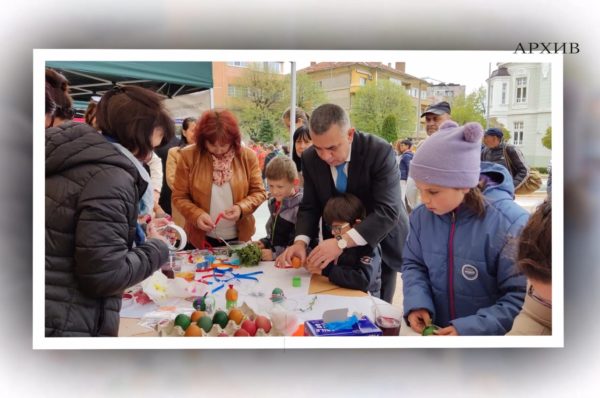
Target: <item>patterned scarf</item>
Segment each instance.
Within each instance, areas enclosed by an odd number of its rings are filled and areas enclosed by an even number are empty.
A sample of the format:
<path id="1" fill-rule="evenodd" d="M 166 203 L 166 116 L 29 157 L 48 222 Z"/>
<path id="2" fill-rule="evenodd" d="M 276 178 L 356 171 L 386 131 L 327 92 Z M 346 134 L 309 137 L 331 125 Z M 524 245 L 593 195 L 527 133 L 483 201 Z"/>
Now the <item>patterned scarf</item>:
<path id="1" fill-rule="evenodd" d="M 231 149 L 220 157 L 216 157 L 215 155 L 211 154 L 213 162 L 213 183 L 219 186 L 223 185 L 225 183 L 230 181 L 232 177 L 232 161 L 235 155 L 233 149 Z"/>

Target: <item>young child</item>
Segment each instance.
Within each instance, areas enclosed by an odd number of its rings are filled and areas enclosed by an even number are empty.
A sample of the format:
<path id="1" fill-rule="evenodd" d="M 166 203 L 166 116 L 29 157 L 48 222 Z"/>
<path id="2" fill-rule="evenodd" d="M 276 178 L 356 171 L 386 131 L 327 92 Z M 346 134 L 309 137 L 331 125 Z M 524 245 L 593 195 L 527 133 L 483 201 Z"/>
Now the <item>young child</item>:
<path id="1" fill-rule="evenodd" d="M 333 283 L 345 288 L 361 290 L 379 298 L 381 286 L 381 255 L 379 245 L 375 248 L 366 245 L 345 249 L 335 263 L 328 264 L 320 273 L 328 278 Z M 323 211 L 323 220 L 331 227 L 333 236 L 338 240 L 347 232 L 366 217 L 366 210 L 358 197 L 348 193 L 344 193 L 328 200 Z"/>
<path id="2" fill-rule="evenodd" d="M 289 157 L 283 156 L 277 156 L 268 163 L 265 174 L 271 197 L 268 203 L 269 210 L 271 215 L 266 225 L 267 237 L 260 239 L 258 245 L 262 250 L 262 261 L 273 261 L 285 248 L 293 243 L 295 235 L 295 224 L 300 203 L 302 199 L 302 192 L 297 189 L 297 183 L 298 175 L 295 164 Z"/>
<path id="3" fill-rule="evenodd" d="M 414 179 L 423 203 L 414 210 L 410 217 L 410 231 L 403 252 L 402 274 L 404 299 L 404 315 L 408 325 L 419 334 L 430 323 L 440 326 L 437 335 L 504 335 L 511 327 L 523 304 L 526 285 L 525 277 L 516 270 L 510 246 L 527 221 L 528 213 L 514 202 L 514 189 L 511 176 L 505 166 L 479 161 L 482 132 L 479 123 L 468 123 L 460 128 L 454 121 L 446 121 L 440 126 L 440 130 L 426 140 L 415 154 L 408 174 Z"/>
<path id="4" fill-rule="evenodd" d="M 551 200 L 547 199 L 536 210 L 523 230 L 518 245 L 517 266 L 525 275 L 528 279 L 528 288 L 522 311 L 516 318 L 509 335 L 552 335 L 552 277 L 551 273 L 552 255 L 552 226 L 551 222 L 552 214 Z"/>

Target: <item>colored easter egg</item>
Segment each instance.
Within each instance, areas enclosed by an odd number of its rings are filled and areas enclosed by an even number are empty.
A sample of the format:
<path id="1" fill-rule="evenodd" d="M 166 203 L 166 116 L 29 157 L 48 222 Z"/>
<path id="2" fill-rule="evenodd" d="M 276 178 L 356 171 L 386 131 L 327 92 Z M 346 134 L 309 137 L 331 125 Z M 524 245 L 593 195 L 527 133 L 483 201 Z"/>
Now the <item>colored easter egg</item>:
<path id="1" fill-rule="evenodd" d="M 226 326 L 229 319 L 226 312 L 222 311 L 216 311 L 212 319 L 212 323 L 219 324 L 223 330 Z"/>
<path id="2" fill-rule="evenodd" d="M 185 314 L 180 314 L 176 316 L 174 323 L 176 326 L 180 326 L 183 330 L 187 329 L 191 322 L 191 320 L 189 316 Z"/>
<path id="3" fill-rule="evenodd" d="M 192 322 L 196 322 L 203 316 L 207 314 L 203 311 L 195 311 L 191 314 L 191 318 L 190 316 Z"/>
<path id="4" fill-rule="evenodd" d="M 263 329 L 265 333 L 269 333 L 269 330 L 270 332 L 272 326 L 270 321 L 267 317 L 259 315 L 260 316 L 257 316 L 255 320 L 255 324 L 257 329 Z"/>
<path id="5" fill-rule="evenodd" d="M 213 325 L 213 323 L 211 317 L 207 315 L 204 315 L 199 319 L 197 323 L 199 327 L 200 327 L 207 333 L 209 333 Z"/>
<path id="6" fill-rule="evenodd" d="M 201 337 L 202 335 L 201 328 L 195 323 L 191 323 L 186 330 L 184 336 L 189 337 Z"/>
<path id="7" fill-rule="evenodd" d="M 435 335 L 435 333 L 434 332 L 439 328 L 433 325 L 428 325 L 430 326 L 425 327 L 422 332 L 422 336 L 428 336 Z"/>
<path id="8" fill-rule="evenodd" d="M 255 322 L 252 321 L 252 320 L 246 319 L 248 320 L 244 320 L 241 325 L 241 329 L 243 329 L 247 331 L 250 336 L 255 336 L 257 329 Z"/>
<path id="9" fill-rule="evenodd" d="M 229 313 L 229 319 L 233 320 L 236 324 L 240 325 L 242 323 L 244 316 L 243 312 L 240 309 L 236 308 L 232 308 Z"/>
<path id="10" fill-rule="evenodd" d="M 235 337 L 250 337 L 250 335 L 247 331 L 243 329 L 238 329 L 234 334 Z"/>
<path id="11" fill-rule="evenodd" d="M 298 257 L 292 257 L 292 264 L 293 268 L 300 268 L 302 266 L 302 262 L 300 258 Z"/>

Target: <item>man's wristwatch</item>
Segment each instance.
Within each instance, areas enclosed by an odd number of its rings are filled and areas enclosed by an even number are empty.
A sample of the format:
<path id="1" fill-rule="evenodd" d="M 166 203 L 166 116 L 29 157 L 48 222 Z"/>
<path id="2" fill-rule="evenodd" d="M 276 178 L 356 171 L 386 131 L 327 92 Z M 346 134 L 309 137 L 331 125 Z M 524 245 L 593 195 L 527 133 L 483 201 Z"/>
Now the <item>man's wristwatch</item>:
<path id="1" fill-rule="evenodd" d="M 337 242 L 337 246 L 342 250 L 343 250 L 347 247 L 348 243 L 341 235 L 336 237 Z"/>

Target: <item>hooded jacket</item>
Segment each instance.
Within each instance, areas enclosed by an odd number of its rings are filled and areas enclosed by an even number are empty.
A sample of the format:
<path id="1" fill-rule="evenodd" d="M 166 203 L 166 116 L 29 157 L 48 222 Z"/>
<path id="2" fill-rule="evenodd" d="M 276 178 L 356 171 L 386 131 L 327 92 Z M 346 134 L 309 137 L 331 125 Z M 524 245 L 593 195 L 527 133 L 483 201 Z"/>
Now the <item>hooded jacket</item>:
<path id="1" fill-rule="evenodd" d="M 405 318 L 412 310 L 425 309 L 431 314 L 433 323 L 442 327 L 454 325 L 459 335 L 503 335 L 511 329 L 514 319 L 521 309 L 525 295 L 526 278 L 516 271 L 514 263 L 515 241 L 528 218 L 528 213 L 514 202 L 514 190 L 511 178 L 506 168 L 497 164 L 482 162 L 481 173 L 496 183 L 488 183 L 483 190 L 486 201 L 484 218 L 480 218 L 467 208 L 462 206 L 450 213 L 439 216 L 431 212 L 423 205 L 418 206 L 410 216 L 410 231 L 403 251 L 404 259 L 402 270 Z"/>
<path id="2" fill-rule="evenodd" d="M 146 189 L 147 183 L 143 181 L 134 165 L 98 132 L 86 124 L 69 122 L 46 130 L 45 197 L 45 333 L 46 337 L 59 336 L 117 336 L 122 293 L 127 288 L 147 278 L 168 259 L 168 247 L 163 241 L 148 238 L 143 244 L 133 248 L 138 211 L 139 194 Z"/>
<path id="3" fill-rule="evenodd" d="M 283 252 L 285 248 L 293 244 L 295 236 L 295 226 L 299 207 L 303 197 L 302 190 L 289 197 L 284 198 L 278 209 L 274 198 L 269 199 L 268 206 L 271 215 L 268 220 L 266 226 L 267 237 L 260 239 L 266 249 L 271 249 L 274 255 L 278 256 Z"/>
<path id="4" fill-rule="evenodd" d="M 507 168 L 513 180 L 513 185 L 515 189 L 521 185 L 527 176 L 529 172 L 521 151 L 516 147 L 502 141 L 496 148 L 489 148 L 485 147 L 482 151 L 481 156 L 481 160 L 484 161 L 496 163 L 501 165 Z M 511 159 L 507 159 L 510 163 L 511 167 L 509 167 L 507 160 L 505 157 L 505 153 Z"/>

